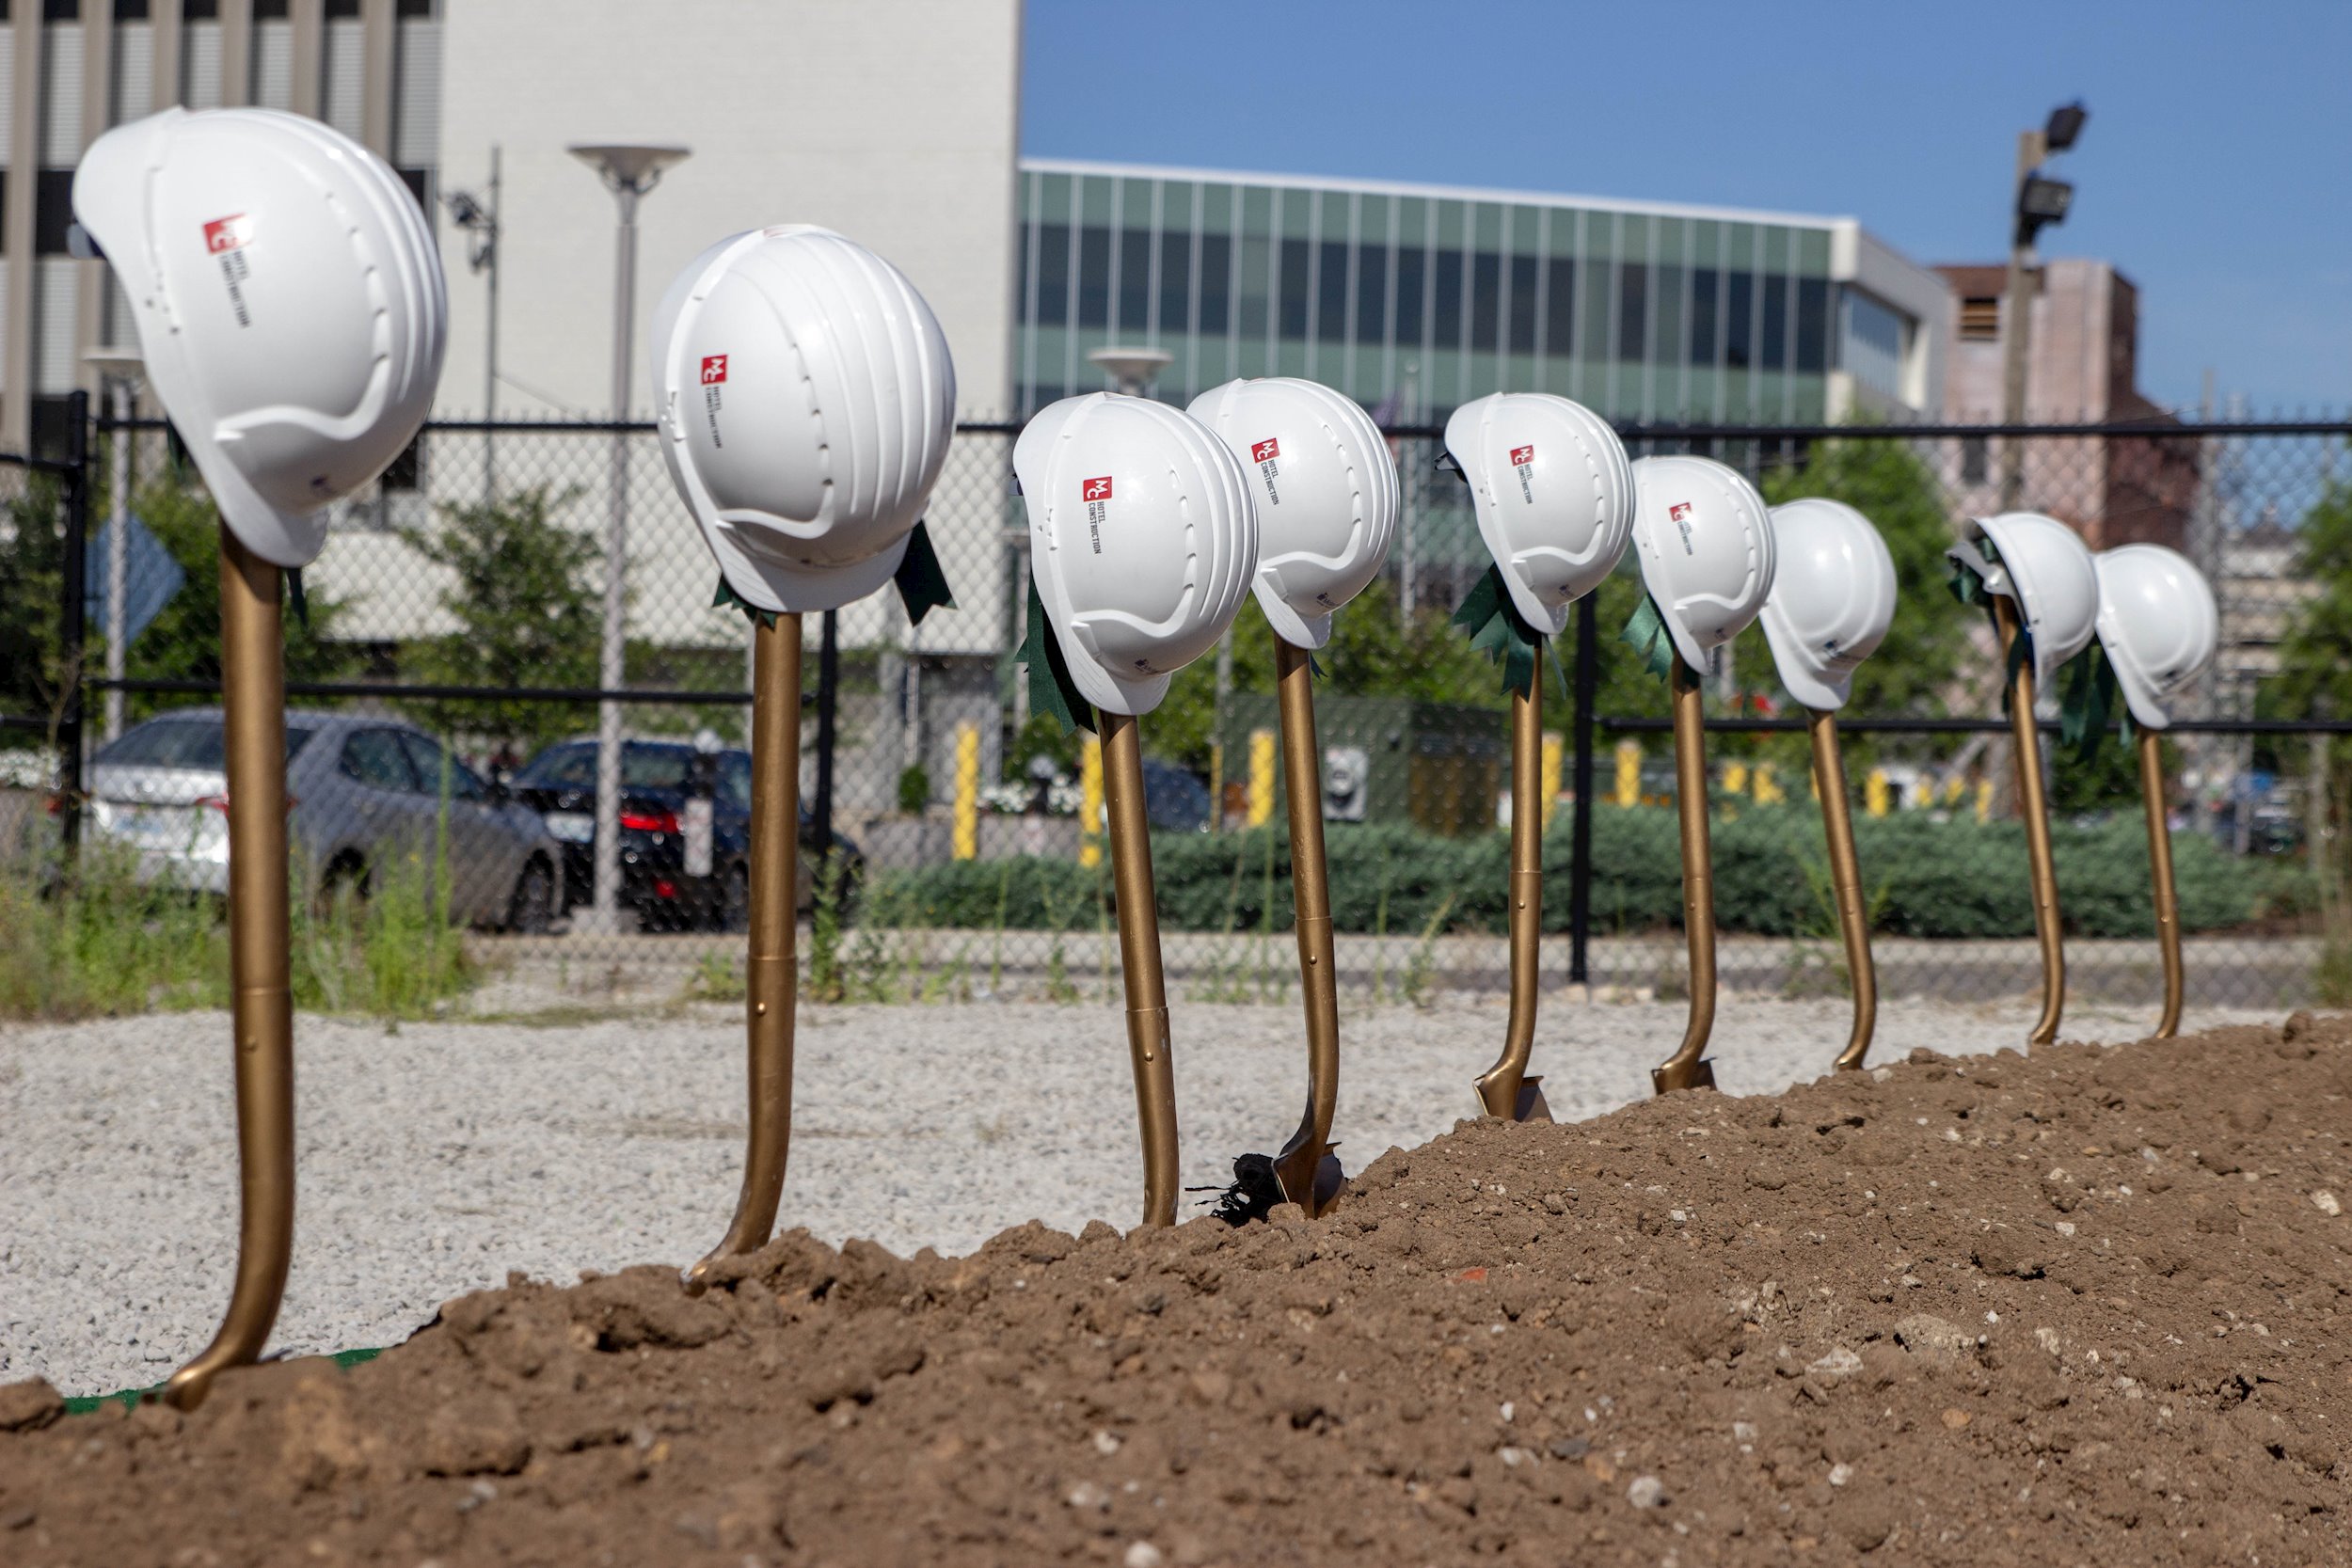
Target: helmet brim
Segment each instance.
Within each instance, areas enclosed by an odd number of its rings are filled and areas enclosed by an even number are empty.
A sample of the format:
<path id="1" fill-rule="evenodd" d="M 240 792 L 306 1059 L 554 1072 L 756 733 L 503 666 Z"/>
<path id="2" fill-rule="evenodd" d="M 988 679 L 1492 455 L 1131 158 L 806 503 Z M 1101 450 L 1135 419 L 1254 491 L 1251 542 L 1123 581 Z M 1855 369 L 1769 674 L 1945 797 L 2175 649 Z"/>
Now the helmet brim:
<path id="1" fill-rule="evenodd" d="M 1769 600 L 1759 619 L 1781 684 L 1797 703 L 1814 711 L 1834 712 L 1841 709 L 1851 698 L 1851 671 L 1832 679 L 1811 667 L 1806 650 L 1792 630 L 1785 626 L 1775 605 Z"/>
<path id="2" fill-rule="evenodd" d="M 1303 616 L 1279 592 L 1263 570 L 1253 578 L 1252 591 L 1257 603 L 1276 635 L 1295 646 L 1313 650 L 1321 649 L 1328 643 L 1333 626 L 1333 612 L 1327 611 L 1312 617 Z"/>

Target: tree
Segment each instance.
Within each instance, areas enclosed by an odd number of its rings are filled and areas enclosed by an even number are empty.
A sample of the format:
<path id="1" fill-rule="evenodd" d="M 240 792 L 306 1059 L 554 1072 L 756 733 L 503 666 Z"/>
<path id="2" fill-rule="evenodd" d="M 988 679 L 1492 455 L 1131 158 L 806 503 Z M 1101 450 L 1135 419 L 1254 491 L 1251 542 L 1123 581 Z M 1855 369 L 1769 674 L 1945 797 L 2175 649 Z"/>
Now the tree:
<path id="1" fill-rule="evenodd" d="M 2258 695 L 2258 712 L 2267 718 L 2352 718 L 2352 483 L 2332 480 L 2300 522 L 2298 577 L 2317 589 L 2299 608 L 2280 645 L 2278 673 L 2265 683 Z"/>
<path id="2" fill-rule="evenodd" d="M 602 597 L 595 574 L 602 560 L 602 548 L 590 533 L 566 528 L 549 515 L 575 499 L 575 490 L 552 497 L 542 484 L 494 501 L 440 505 L 441 528 L 403 530 L 402 537 L 421 555 L 453 574 L 438 601 L 457 625 L 450 634 L 410 641 L 402 649 L 403 671 L 421 683 L 489 687 L 596 687 Z M 441 734 L 461 731 L 516 744 L 526 755 L 585 726 L 593 706 L 516 698 L 411 702 L 403 705 L 421 723 Z"/>

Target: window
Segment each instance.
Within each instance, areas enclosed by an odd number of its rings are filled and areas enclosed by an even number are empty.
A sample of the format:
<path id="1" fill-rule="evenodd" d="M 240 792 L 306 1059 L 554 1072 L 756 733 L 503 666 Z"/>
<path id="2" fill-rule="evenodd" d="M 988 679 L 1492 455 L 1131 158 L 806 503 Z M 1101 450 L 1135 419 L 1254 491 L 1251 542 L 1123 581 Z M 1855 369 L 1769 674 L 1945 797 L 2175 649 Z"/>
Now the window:
<path id="1" fill-rule="evenodd" d="M 1069 319 L 1069 297 L 1071 229 L 1067 224 L 1040 224 L 1037 240 L 1035 320 L 1041 325 L 1067 326 Z"/>
<path id="2" fill-rule="evenodd" d="M 117 23 L 150 20 L 150 0 L 114 0 L 113 15 Z"/>
<path id="3" fill-rule="evenodd" d="M 1515 355 L 1533 355 L 1535 349 L 1538 296 L 1538 261 L 1534 256 L 1515 255 L 1510 260 L 1510 294 L 1507 351 Z"/>
<path id="4" fill-rule="evenodd" d="M 56 256 L 70 254 L 69 234 L 72 224 L 72 189 L 74 171 L 70 169 L 40 169 L 37 174 L 35 233 L 36 254 Z"/>
<path id="5" fill-rule="evenodd" d="M 385 729 L 371 729 L 356 732 L 345 740 L 338 768 L 343 775 L 370 788 L 396 792 L 414 792 L 418 786 L 397 732 Z"/>
<path id="6" fill-rule="evenodd" d="M 1819 277 L 1801 277 L 1797 283 L 1795 369 L 1801 373 L 1822 373 L 1827 366 L 1829 330 L 1827 279 Z"/>
<path id="7" fill-rule="evenodd" d="M 1961 481 L 1966 484 L 1983 484 L 1989 477 L 1988 442 L 1984 436 L 1963 437 L 1961 448 Z"/>
<path id="8" fill-rule="evenodd" d="M 217 719 L 178 719 L 163 718 L 135 726 L 99 752 L 95 761 L 103 765 L 150 767 L 217 771 L 225 767 L 224 728 Z M 289 722 L 285 731 L 285 756 L 291 762 L 315 732 L 312 727 Z"/>
<path id="9" fill-rule="evenodd" d="M 1477 252 L 1471 258 L 1471 349 L 1475 352 L 1493 352 L 1497 346 L 1502 301 L 1501 257 L 1494 252 Z"/>
<path id="10" fill-rule="evenodd" d="M 1788 359 L 1788 276 L 1777 273 L 1762 274 L 1761 344 L 1760 364 L 1767 371 L 1786 370 Z"/>
<path id="11" fill-rule="evenodd" d="M 1203 335 L 1222 335 L 1229 329 L 1232 241 L 1227 235 L 1202 235 L 1200 245 L 1200 332 Z"/>
<path id="12" fill-rule="evenodd" d="M 359 0 L 326 0 L 325 15 L 327 20 L 358 20 L 360 13 Z"/>
<path id="13" fill-rule="evenodd" d="M 290 0 L 253 0 L 251 15 L 255 21 L 277 20 L 287 20 L 290 16 Z"/>
<path id="14" fill-rule="evenodd" d="M 1744 270 L 1734 270 L 1728 273 L 1728 298 L 1726 309 L 1724 363 L 1729 367 L 1744 369 L 1751 365 L 1754 275 Z"/>
<path id="15" fill-rule="evenodd" d="M 1572 354 L 1574 338 L 1574 284 L 1575 261 L 1570 258 L 1553 258 L 1549 261 L 1548 313 L 1546 318 L 1545 351 L 1552 356 L 1565 357 Z"/>
<path id="16" fill-rule="evenodd" d="M 1400 250 L 1397 259 L 1396 311 L 1394 337 L 1399 345 L 1417 348 L 1422 338 L 1424 293 L 1427 274 L 1425 251 L 1417 247 Z"/>
<path id="17" fill-rule="evenodd" d="M 1151 235 L 1147 230 L 1122 230 L 1120 247 L 1119 329 L 1123 333 L 1141 334 L 1149 329 L 1148 314 L 1151 297 Z"/>
<path id="18" fill-rule="evenodd" d="M 1690 338 L 1690 363 L 1699 366 L 1710 366 L 1714 363 L 1717 348 L 1719 273 L 1713 268 L 1695 268 L 1692 274 L 1692 306 Z"/>
<path id="19" fill-rule="evenodd" d="M 383 470 L 380 481 L 381 488 L 388 492 L 413 492 L 421 488 L 421 449 L 424 436 L 421 430 Z"/>
<path id="20" fill-rule="evenodd" d="M 721 756 L 715 788 L 716 798 L 734 810 L 748 813 L 751 808 L 753 776 L 750 757 L 746 752 L 729 752 Z"/>
<path id="21" fill-rule="evenodd" d="M 1316 336 L 1319 342 L 1336 345 L 1345 341 L 1347 333 L 1348 310 L 1348 264 L 1351 246 L 1343 241 L 1323 241 L 1319 245 L 1316 311 Z"/>
<path id="22" fill-rule="evenodd" d="M 1619 284 L 1618 358 L 1627 361 L 1639 361 L 1645 358 L 1648 311 L 1647 289 L 1648 276 L 1645 262 L 1621 262 Z"/>
<path id="23" fill-rule="evenodd" d="M 218 20 L 218 0 L 182 0 L 182 14 L 183 22 L 215 21 Z"/>
<path id="24" fill-rule="evenodd" d="M 1462 332 L 1462 293 L 1464 266 L 1462 254 L 1454 249 L 1437 252 L 1434 272 L 1435 292 L 1433 322 L 1435 346 L 1441 351 L 1459 348 Z"/>
<path id="25" fill-rule="evenodd" d="M 1386 337 L 1386 299 L 1389 256 L 1385 246 L 1366 245 L 1357 252 L 1358 278 L 1355 337 L 1359 343 L 1374 345 L 1382 343 Z"/>
<path id="26" fill-rule="evenodd" d="M 81 18 L 81 8 L 80 0 L 44 0 L 42 15 L 45 22 L 78 22 Z"/>
<path id="27" fill-rule="evenodd" d="M 397 0 L 395 15 L 402 20 L 429 19 L 435 14 L 435 0 Z"/>
<path id="28" fill-rule="evenodd" d="M 429 229 L 437 223 L 436 204 L 432 193 L 433 171 L 421 167 L 408 167 L 396 170 L 397 175 L 417 204 Z"/>
<path id="29" fill-rule="evenodd" d="M 1191 238 L 1189 230 L 1163 230 L 1159 241 L 1158 332 L 1165 337 L 1187 332 L 1190 292 Z"/>
<path id="30" fill-rule="evenodd" d="M 545 753 L 517 778 L 516 782 L 521 787 L 548 788 L 561 785 L 575 788 L 594 787 L 596 752 L 593 745 L 571 745 L 557 748 Z"/>
<path id="31" fill-rule="evenodd" d="M 1281 338 L 1302 340 L 1307 336 L 1310 252 L 1309 242 L 1297 238 L 1280 241 L 1279 257 L 1280 269 L 1278 291 L 1278 332 Z"/>
<path id="32" fill-rule="evenodd" d="M 453 800 L 481 801 L 488 793 L 478 777 L 459 760 L 449 754 L 432 738 L 417 732 L 399 732 L 399 738 L 422 792 L 439 797 L 443 768 L 447 767 L 449 794 Z"/>
<path id="33" fill-rule="evenodd" d="M 1266 289 L 1272 252 L 1270 239 L 1251 236 L 1241 241 L 1239 332 L 1244 339 L 1262 340 L 1267 332 L 1269 317 Z"/>
<path id="34" fill-rule="evenodd" d="M 1080 329 L 1101 329 L 1109 325 L 1109 277 L 1111 254 L 1111 235 L 1107 228 L 1090 225 L 1080 229 L 1079 244 L 1077 325 Z"/>
<path id="35" fill-rule="evenodd" d="M 1998 296 L 1972 296 L 1962 299 L 1958 338 L 1963 341 L 1997 341 L 2000 335 L 2000 300 Z"/>

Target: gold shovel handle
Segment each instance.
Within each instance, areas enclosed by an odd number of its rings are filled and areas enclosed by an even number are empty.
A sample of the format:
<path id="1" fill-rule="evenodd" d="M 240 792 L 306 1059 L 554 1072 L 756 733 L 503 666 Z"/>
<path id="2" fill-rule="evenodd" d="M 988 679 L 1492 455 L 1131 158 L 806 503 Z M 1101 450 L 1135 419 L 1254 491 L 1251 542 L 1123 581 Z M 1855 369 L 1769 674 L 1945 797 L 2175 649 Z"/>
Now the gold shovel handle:
<path id="1" fill-rule="evenodd" d="M 1511 694 L 1512 811 L 1508 891 L 1509 998 L 1504 1047 L 1499 1060 L 1474 1082 L 1485 1114 L 1503 1119 L 1550 1119 L 1539 1096 L 1525 1093 L 1538 1008 L 1542 908 L 1542 689 L 1544 648 L 1539 641 L 1533 651 L 1533 669 L 1527 688 Z"/>
<path id="2" fill-rule="evenodd" d="M 1833 892 L 1852 992 L 1853 1013 L 1849 1041 L 1833 1065 L 1839 1070 L 1858 1069 L 1865 1062 L 1874 1031 L 1877 997 L 1867 917 L 1860 879 L 1846 778 L 1834 711 L 1807 709 L 1815 782 L 1820 799 Z"/>
<path id="3" fill-rule="evenodd" d="M 1099 717 L 1105 802 L 1112 856 L 1120 946 L 1145 1173 L 1144 1225 L 1173 1225 L 1177 1200 L 1179 1147 L 1171 1047 L 1156 909 L 1137 721 L 1134 717 L 1104 712 Z"/>
<path id="4" fill-rule="evenodd" d="M 2166 803 L 2160 736 L 2157 731 L 2142 728 L 2137 734 L 2137 757 L 2150 848 L 2154 915 L 2163 968 L 2164 993 L 2163 1012 L 2152 1037 L 2166 1038 L 2177 1035 L 2184 1004 L 2184 970 L 2177 895 Z"/>
<path id="5" fill-rule="evenodd" d="M 2019 662 L 2010 693 L 2010 719 L 2019 809 L 2026 832 L 2036 928 L 2042 973 L 2042 1012 L 2028 1037 L 2029 1045 L 2047 1045 L 2056 1039 L 2065 998 L 2065 969 L 2060 911 L 2055 871 L 2038 727 L 2035 719 L 2035 676 L 2029 661 Z M 2022 631 L 2015 601 L 2006 594 L 1993 596 L 1993 608 L 2005 661 Z"/>
<path id="6" fill-rule="evenodd" d="M 1314 1216 L 1328 1203 L 1330 1183 L 1318 1180 L 1332 1150 L 1328 1139 L 1335 1113 L 1340 1057 L 1335 957 L 1323 820 L 1321 762 L 1312 699 L 1310 652 L 1276 637 L 1279 710 L 1290 838 L 1295 919 L 1308 1046 L 1308 1096 L 1299 1126 L 1276 1158 L 1275 1172 L 1285 1197 Z"/>
<path id="7" fill-rule="evenodd" d="M 1715 1086 L 1711 1065 L 1704 1058 L 1716 1010 L 1715 929 L 1702 691 L 1697 673 L 1677 654 L 1671 672 L 1674 740 L 1689 972 L 1689 1006 L 1685 1036 L 1675 1054 L 1653 1070 L 1654 1088 L 1658 1094 Z"/>

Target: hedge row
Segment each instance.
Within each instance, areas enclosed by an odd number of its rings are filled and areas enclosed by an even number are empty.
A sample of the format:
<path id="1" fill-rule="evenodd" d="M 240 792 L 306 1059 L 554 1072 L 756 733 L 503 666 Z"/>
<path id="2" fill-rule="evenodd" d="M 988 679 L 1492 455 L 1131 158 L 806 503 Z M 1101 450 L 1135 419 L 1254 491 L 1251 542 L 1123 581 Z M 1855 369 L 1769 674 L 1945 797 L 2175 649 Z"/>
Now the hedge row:
<path id="1" fill-rule="evenodd" d="M 1898 935 L 1942 938 L 2023 937 L 2034 931 L 2022 825 L 1906 815 L 1855 820 L 1857 852 L 1877 930 Z M 1402 827 L 1331 824 L 1327 835 L 1334 924 L 1342 931 L 1505 930 L 1506 835 L 1444 839 Z M 954 927 L 1091 929 L 1111 907 L 1108 875 L 1059 860 L 966 861 L 876 874 L 866 895 L 866 919 Z M 1819 814 L 1808 801 L 1719 814 L 1712 828 L 1718 927 L 1724 930 L 1779 936 L 1831 935 L 1836 929 Z M 1152 846 L 1161 924 L 1171 930 L 1256 929 L 1271 898 L 1274 927 L 1288 928 L 1292 909 L 1287 832 L 1263 829 L 1243 833 L 1155 835 Z M 1593 915 L 1597 930 L 1632 932 L 1679 925 L 1681 891 L 1678 831 L 1671 807 L 1607 808 L 1595 812 Z M 2053 825 L 2058 876 L 2069 931 L 2089 937 L 2143 937 L 2153 932 L 2144 830 L 2136 813 L 2092 825 Z M 2183 927 L 2193 932 L 2240 925 L 2257 912 L 2257 879 L 2201 833 L 2173 838 Z M 1563 816 L 1547 835 L 1545 927 L 1566 929 L 1569 835 Z"/>

